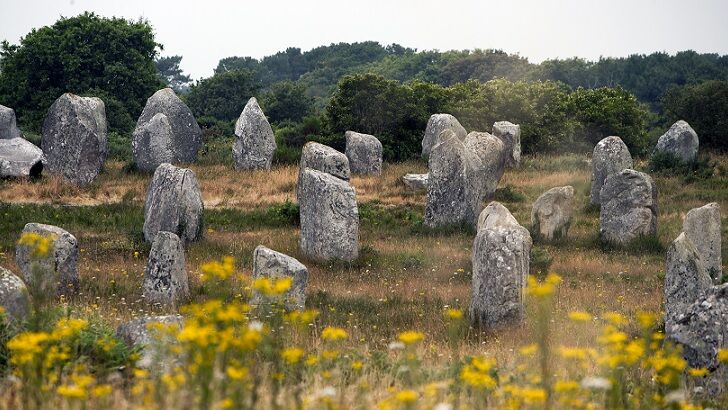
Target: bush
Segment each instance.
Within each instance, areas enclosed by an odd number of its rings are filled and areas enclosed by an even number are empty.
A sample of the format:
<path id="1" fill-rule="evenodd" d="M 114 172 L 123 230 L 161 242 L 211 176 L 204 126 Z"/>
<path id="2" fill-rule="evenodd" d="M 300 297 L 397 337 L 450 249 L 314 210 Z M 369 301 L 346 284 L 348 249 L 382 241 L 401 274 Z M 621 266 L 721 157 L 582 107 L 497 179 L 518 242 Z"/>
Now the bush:
<path id="1" fill-rule="evenodd" d="M 707 157 L 701 156 L 692 161 L 686 162 L 673 154 L 668 152 L 657 151 L 652 154 L 648 168 L 650 172 L 658 173 L 669 176 L 683 176 L 688 183 L 698 179 L 708 179 L 713 175 L 715 166 Z"/>
<path id="2" fill-rule="evenodd" d="M 203 117 L 208 116 L 223 121 L 232 121 L 237 119 L 250 98 L 256 94 L 260 87 L 259 82 L 253 72 L 248 70 L 237 70 L 217 73 L 211 77 L 199 81 L 190 88 L 190 92 L 186 97 L 186 102 L 196 117 Z"/>
<path id="3" fill-rule="evenodd" d="M 210 116 L 203 116 L 196 119 L 203 132 L 203 138 L 214 138 L 230 136 L 234 135 L 234 131 L 235 121 L 233 120 L 228 121 L 220 120 Z"/>
<path id="4" fill-rule="evenodd" d="M 112 131 L 108 133 L 108 146 L 107 144 L 108 153 L 107 158 L 125 162 L 131 162 L 133 158 L 131 137 Z"/>

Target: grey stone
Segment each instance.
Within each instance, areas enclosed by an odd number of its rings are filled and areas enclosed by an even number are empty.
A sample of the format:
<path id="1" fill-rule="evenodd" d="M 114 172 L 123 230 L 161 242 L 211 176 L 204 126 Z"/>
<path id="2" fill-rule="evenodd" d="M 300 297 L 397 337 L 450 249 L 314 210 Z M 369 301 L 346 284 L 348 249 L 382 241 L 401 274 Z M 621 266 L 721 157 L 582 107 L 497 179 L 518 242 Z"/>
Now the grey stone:
<path id="1" fill-rule="evenodd" d="M 165 88 L 156 92 L 146 100 L 146 104 L 137 122 L 137 128 L 150 121 L 156 114 L 161 113 L 167 116 L 172 132 L 172 159 L 171 163 L 191 163 L 195 161 L 199 150 L 202 144 L 202 132 L 194 116 L 191 111 L 174 92 L 171 88 Z"/>
<path id="2" fill-rule="evenodd" d="M 429 174 L 407 174 L 402 177 L 402 180 L 406 188 L 414 191 L 421 190 L 427 190 L 429 183 Z"/>
<path id="3" fill-rule="evenodd" d="M 10 139 L 0 139 L 0 178 L 17 177 L 37 177 L 41 175 L 45 158 L 41 149 L 24 139 L 19 137 Z"/>
<path id="4" fill-rule="evenodd" d="M 165 356 L 165 346 L 175 342 L 162 333 L 157 332 L 153 328 L 154 324 L 158 324 L 166 326 L 174 326 L 181 329 L 183 325 L 183 318 L 179 315 L 166 315 L 164 316 L 146 316 L 129 321 L 120 325 L 116 331 L 116 336 L 124 342 L 127 346 L 132 347 L 141 348 L 141 356 L 135 364 L 138 368 L 161 370 L 169 366 L 169 362 Z"/>
<path id="5" fill-rule="evenodd" d="M 34 233 L 51 238 L 53 242 L 51 250 L 46 256 L 33 257 L 31 250 L 27 245 L 16 245 L 16 262 L 24 276 L 26 284 L 44 294 L 72 296 L 78 292 L 79 285 L 78 262 L 79 249 L 77 239 L 71 234 L 65 230 L 55 226 L 36 223 L 27 223 L 23 229 L 23 233 Z"/>
<path id="6" fill-rule="evenodd" d="M 244 108 L 235 125 L 235 140 L 233 144 L 233 156 L 234 166 L 236 170 L 267 170 L 271 168 L 272 161 L 276 146 L 275 136 L 271 127 L 255 97 L 251 97 Z"/>
<path id="7" fill-rule="evenodd" d="M 502 140 L 505 146 L 506 157 L 505 160 L 507 168 L 520 167 L 521 157 L 521 136 L 520 125 L 514 124 L 508 121 L 494 122 L 492 131 L 495 136 Z"/>
<path id="8" fill-rule="evenodd" d="M 134 162 L 137 169 L 144 171 L 154 171 L 157 167 L 163 163 L 170 163 L 175 162 L 173 147 L 173 139 L 174 137 L 171 125 L 167 116 L 162 113 L 157 113 L 147 122 L 138 124 L 133 134 L 132 146 Z"/>
<path id="9" fill-rule="evenodd" d="M 149 256 L 142 287 L 144 296 L 147 302 L 164 305 L 178 306 L 189 298 L 189 288 L 185 260 L 185 255 L 183 243 L 175 233 L 163 231 L 159 231 L 153 242 Z"/>
<path id="10" fill-rule="evenodd" d="M 297 198 L 300 203 L 300 188 L 302 174 L 305 169 L 311 169 L 320 171 L 331 175 L 337 178 L 347 181 L 350 179 L 351 174 L 349 165 L 349 161 L 346 155 L 328 146 L 312 141 L 304 145 L 299 163 L 299 169 L 297 191 Z"/>
<path id="11" fill-rule="evenodd" d="M 629 169 L 625 169 L 615 174 L 608 176 L 601 190 L 600 197 L 601 206 L 600 215 L 600 234 L 602 239 L 612 244 L 619 245 L 625 245 L 642 236 L 656 235 L 657 226 L 657 188 L 652 179 L 649 175 Z"/>
<path id="12" fill-rule="evenodd" d="M 25 285 L 21 279 L 10 271 L 0 266 L 0 304 L 8 318 L 14 321 L 21 321 L 28 317 L 30 313 L 30 300 L 29 293 Z"/>
<path id="13" fill-rule="evenodd" d="M 564 186 L 552 188 L 542 194 L 535 202 L 532 209 L 531 220 L 533 230 L 540 239 L 549 240 L 566 237 L 570 226 L 573 211 L 574 191 L 573 186 Z"/>
<path id="14" fill-rule="evenodd" d="M 305 309 L 306 290 L 308 279 L 308 271 L 306 267 L 296 259 L 292 257 L 260 245 L 254 250 L 253 263 L 253 279 L 264 277 L 274 279 L 285 277 L 290 277 L 292 280 L 292 285 L 284 297 L 284 301 L 286 308 L 292 310 L 296 309 L 301 310 Z M 258 305 L 265 302 L 265 297 L 254 291 L 252 304 Z"/>
<path id="15" fill-rule="evenodd" d="M 699 140 L 697 134 L 689 124 L 683 120 L 679 120 L 671 126 L 669 130 L 659 138 L 654 152 L 663 152 L 671 154 L 683 161 L 688 162 L 693 160 L 697 157 L 699 146 Z"/>
<path id="16" fill-rule="evenodd" d="M 683 230 L 697 249 L 706 270 L 712 278 L 714 284 L 720 284 L 722 276 L 721 233 L 721 224 L 720 205 L 714 202 L 701 207 L 690 210 L 685 217 L 683 224 Z"/>
<path id="17" fill-rule="evenodd" d="M 665 319 L 666 329 L 671 329 L 673 324 L 679 321 L 699 296 L 712 285 L 711 278 L 705 270 L 697 250 L 685 233 L 681 233 L 672 243 L 667 251 L 665 281 Z"/>
<path id="18" fill-rule="evenodd" d="M 72 183 L 79 185 L 85 185 L 93 182 L 101 170 L 107 155 L 107 126 L 105 110 L 105 105 L 101 99 L 94 97 L 80 97 L 67 92 L 57 99 L 50 108 L 43 124 L 41 147 L 46 159 L 46 167 L 50 172 L 59 174 Z"/>
<path id="19" fill-rule="evenodd" d="M 303 252 L 309 258 L 326 261 L 334 259 L 338 260 L 351 261 L 357 258 L 358 254 L 359 234 L 359 217 L 354 188 L 345 181 L 323 172 L 311 169 L 304 169 L 299 180 L 300 230 L 300 245 Z"/>
<path id="20" fill-rule="evenodd" d="M 200 238 L 202 234 L 203 211 L 204 207 L 200 190 L 195 174 L 192 170 L 176 167 L 170 164 L 162 164 L 156 170 L 149 187 L 145 205 L 145 217 L 143 229 L 145 239 L 148 243 L 154 241 L 159 231 L 165 231 L 174 233 L 185 241 L 193 241 Z"/>
<path id="21" fill-rule="evenodd" d="M 506 147 L 502 140 L 488 133 L 476 132 L 471 132 L 466 137 L 464 142 L 466 147 L 477 155 L 481 163 L 479 179 L 483 185 L 482 199 L 491 199 L 495 193 L 505 170 Z"/>
<path id="22" fill-rule="evenodd" d="M 518 222 L 508 209 L 503 205 L 496 201 L 491 201 L 483 210 L 480 214 L 478 219 L 477 230 L 478 231 L 485 229 L 492 229 L 497 227 L 520 226 Z"/>
<path id="23" fill-rule="evenodd" d="M 452 131 L 463 142 L 467 134 L 468 133 L 455 117 L 449 114 L 433 114 L 428 121 L 422 142 L 422 156 L 429 156 L 434 145 L 436 145 L 438 138 L 443 131 L 448 130 Z"/>
<path id="24" fill-rule="evenodd" d="M 0 105 L 0 139 L 11 139 L 21 137 L 21 133 L 17 126 L 16 121 L 16 116 L 14 110 L 8 107 Z"/>
<path id="25" fill-rule="evenodd" d="M 605 180 L 608 176 L 626 169 L 631 169 L 633 166 L 632 158 L 627 147 L 619 137 L 613 136 L 602 139 L 596 146 L 593 151 L 592 162 L 592 179 L 590 200 L 593 205 L 600 205 L 600 192 Z"/>
<path id="26" fill-rule="evenodd" d="M 383 148 L 381 143 L 377 138 L 372 135 L 359 133 L 347 130 L 345 134 L 346 144 L 345 154 L 348 159 L 351 173 L 355 174 L 372 175 L 380 175 L 382 171 L 382 164 Z"/>

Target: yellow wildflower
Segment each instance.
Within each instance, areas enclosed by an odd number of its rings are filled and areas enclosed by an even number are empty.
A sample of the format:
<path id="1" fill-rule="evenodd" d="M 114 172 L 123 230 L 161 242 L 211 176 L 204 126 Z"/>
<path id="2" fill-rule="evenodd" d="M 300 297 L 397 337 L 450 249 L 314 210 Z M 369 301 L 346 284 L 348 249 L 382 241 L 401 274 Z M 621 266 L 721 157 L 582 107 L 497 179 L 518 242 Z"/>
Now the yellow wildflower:
<path id="1" fill-rule="evenodd" d="M 55 235 L 42 235 L 38 233 L 30 232 L 22 234 L 18 242 L 19 245 L 27 246 L 31 252 L 31 257 L 36 258 L 42 258 L 48 256 L 53 245 L 56 239 Z"/>
<path id="2" fill-rule="evenodd" d="M 281 353 L 281 357 L 287 364 L 292 365 L 296 364 L 300 362 L 304 354 L 304 350 L 300 348 L 296 347 L 290 347 L 285 349 Z"/>
<path id="3" fill-rule="evenodd" d="M 406 345 L 411 345 L 419 342 L 424 339 L 424 334 L 420 332 L 414 331 L 406 331 L 399 334 L 398 339 Z"/>
<path id="4" fill-rule="evenodd" d="M 569 313 L 569 319 L 573 321 L 582 322 L 586 322 L 591 321 L 592 317 L 589 313 L 582 311 L 573 311 Z"/>
<path id="5" fill-rule="evenodd" d="M 229 256 L 225 256 L 222 261 L 213 261 L 205 263 L 200 267 L 203 274 L 202 277 L 202 281 L 206 282 L 214 278 L 223 281 L 227 279 L 235 273 L 235 259 Z"/>
<path id="6" fill-rule="evenodd" d="M 724 348 L 723 348 L 718 351 L 717 358 L 720 362 L 724 364 L 728 363 L 728 349 Z"/>
<path id="7" fill-rule="evenodd" d="M 411 404 L 418 400 L 418 393 L 413 390 L 402 390 L 395 395 L 395 399 L 399 402 L 405 404 Z"/>
<path id="8" fill-rule="evenodd" d="M 458 320 L 462 318 L 463 316 L 463 311 L 459 309 L 451 308 L 446 308 L 444 312 L 444 316 L 449 319 Z"/>
<path id="9" fill-rule="evenodd" d="M 288 291 L 292 284 L 292 277 L 284 277 L 272 279 L 262 277 L 256 279 L 253 283 L 253 289 L 262 294 L 268 297 L 272 297 L 281 295 Z"/>
<path id="10" fill-rule="evenodd" d="M 691 368 L 687 371 L 689 375 L 695 377 L 702 377 L 706 376 L 710 373 L 709 372 L 707 368 Z"/>
<path id="11" fill-rule="evenodd" d="M 341 328 L 333 327 L 329 326 L 329 327 L 324 328 L 321 334 L 322 339 L 329 341 L 336 341 L 343 340 L 348 338 L 348 334 L 345 330 Z"/>

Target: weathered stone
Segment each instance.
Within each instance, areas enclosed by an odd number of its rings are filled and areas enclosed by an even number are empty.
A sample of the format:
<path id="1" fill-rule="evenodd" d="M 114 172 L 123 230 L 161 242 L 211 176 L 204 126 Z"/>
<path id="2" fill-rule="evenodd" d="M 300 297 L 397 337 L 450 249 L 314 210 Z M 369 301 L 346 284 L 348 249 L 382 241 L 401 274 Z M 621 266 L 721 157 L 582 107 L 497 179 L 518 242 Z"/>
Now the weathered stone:
<path id="1" fill-rule="evenodd" d="M 428 121 L 422 142 L 422 156 L 429 156 L 433 147 L 437 144 L 437 140 L 441 133 L 446 130 L 452 131 L 463 142 L 467 134 L 468 133 L 455 117 L 449 114 L 433 114 Z"/>
<path id="2" fill-rule="evenodd" d="M 146 104 L 137 122 L 137 129 L 153 119 L 152 118 L 159 113 L 165 114 L 172 130 L 172 138 L 171 149 L 173 154 L 171 163 L 191 163 L 196 160 L 198 151 L 202 144 L 202 132 L 194 116 L 191 111 L 174 92 L 171 88 L 165 88 L 156 92 L 146 100 Z"/>
<path id="3" fill-rule="evenodd" d="M 144 296 L 147 302 L 164 305 L 177 306 L 188 299 L 189 295 L 188 277 L 186 269 L 184 247 L 182 242 L 176 234 L 160 230 L 153 242 L 149 256 L 142 287 Z"/>
<path id="4" fill-rule="evenodd" d="M 665 319 L 666 329 L 670 329 L 672 325 L 679 321 L 700 295 L 711 286 L 712 282 L 702 263 L 698 251 L 685 233 L 681 233 L 672 243 L 667 251 L 665 281 Z"/>
<path id="5" fill-rule="evenodd" d="M 78 292 L 79 282 L 78 266 L 77 265 L 79 252 L 78 241 L 74 236 L 65 230 L 55 226 L 36 223 L 27 223 L 23 230 L 23 234 L 33 233 L 48 237 L 54 242 L 47 255 L 43 256 L 33 257 L 30 246 L 18 244 L 16 248 L 16 262 L 24 276 L 26 284 L 44 294 L 51 295 L 60 295 L 71 296 Z"/>
<path id="6" fill-rule="evenodd" d="M 300 230 L 300 245 L 303 252 L 307 257 L 318 260 L 330 260 L 334 259 L 348 261 L 356 259 L 358 255 L 359 233 L 359 217 L 354 188 L 345 181 L 323 172 L 311 169 L 304 169 L 299 180 Z"/>
<path id="7" fill-rule="evenodd" d="M 475 226 L 480 211 L 485 185 L 482 180 L 482 163 L 479 157 L 460 140 L 455 133 L 449 130 L 444 130 L 441 141 L 432 148 L 429 158 L 429 182 L 425 213 L 425 226 L 432 227 L 465 224 Z"/>
<path id="8" fill-rule="evenodd" d="M 382 170 L 382 164 L 383 148 L 381 143 L 375 136 L 350 131 L 346 131 L 345 135 L 346 141 L 346 145 L 345 154 L 348 159 L 351 172 L 355 174 L 372 175 L 380 175 Z"/>
<path id="9" fill-rule="evenodd" d="M 592 162 L 592 180 L 590 200 L 592 205 L 599 205 L 601 189 L 607 177 L 624 169 L 630 169 L 634 166 L 631 156 L 627 147 L 619 137 L 612 136 L 603 139 L 596 145 L 593 151 Z"/>
<path id="10" fill-rule="evenodd" d="M 20 137 L 9 139 L 0 139 L 0 178 L 17 177 L 39 177 L 42 173 L 44 157 L 42 150 L 33 144 L 26 140 Z"/>
<path id="11" fill-rule="evenodd" d="M 170 163 L 175 162 L 173 147 L 173 139 L 174 137 L 171 125 L 167 116 L 162 113 L 157 113 L 147 122 L 138 124 L 133 134 L 132 148 L 134 161 L 136 168 L 142 171 L 154 171 L 157 167 L 163 163 Z"/>
<path id="12" fill-rule="evenodd" d="M 496 201 L 491 201 L 483 210 L 480 214 L 478 219 L 477 230 L 478 231 L 485 229 L 491 229 L 499 227 L 516 226 L 521 226 L 508 209 L 503 205 Z"/>
<path id="13" fill-rule="evenodd" d="M 0 139 L 11 139 L 21 137 L 20 131 L 17 126 L 15 113 L 13 109 L 0 105 Z"/>
<path id="14" fill-rule="evenodd" d="M 308 279 L 308 270 L 304 265 L 294 258 L 261 245 L 255 248 L 253 259 L 253 279 L 264 277 L 274 279 L 285 277 L 290 277 L 292 280 L 292 285 L 284 297 L 284 301 L 286 308 L 291 310 L 295 309 L 302 310 L 305 308 L 306 290 Z M 265 302 L 265 297 L 254 291 L 252 304 L 260 304 Z"/>
<path id="15" fill-rule="evenodd" d="M 202 234 L 203 202 L 199 186 L 194 172 L 189 169 L 179 168 L 169 164 L 162 164 L 156 170 L 149 187 L 145 205 L 145 219 L 143 229 L 145 239 L 148 243 L 154 241 L 159 231 L 173 232 L 185 241 L 192 241 L 200 238 Z"/>
<path id="16" fill-rule="evenodd" d="M 0 305 L 4 310 L 5 315 L 12 320 L 21 321 L 25 319 L 30 314 L 30 302 L 29 293 L 25 285 L 21 279 L 10 271 L 0 266 Z"/>
<path id="17" fill-rule="evenodd" d="M 276 146 L 275 136 L 271 127 L 255 97 L 251 97 L 242 112 L 235 125 L 235 140 L 233 144 L 233 154 L 234 166 L 236 170 L 267 170 L 271 168 L 272 161 Z"/>
<path id="18" fill-rule="evenodd" d="M 147 369 L 163 370 L 169 365 L 169 360 L 165 360 L 165 346 L 175 341 L 161 333 L 157 332 L 154 328 L 155 324 L 180 328 L 183 326 L 183 318 L 179 315 L 167 315 L 165 316 L 145 316 L 140 318 L 134 319 L 119 326 L 116 331 L 116 336 L 123 341 L 127 346 L 141 348 L 141 356 L 137 361 L 135 365 L 140 368 Z"/>
<path id="19" fill-rule="evenodd" d="M 608 176 L 601 190 L 600 197 L 601 206 L 600 217 L 600 235 L 602 239 L 609 243 L 617 245 L 625 245 L 642 236 L 656 235 L 657 226 L 657 188 L 652 179 L 649 175 L 629 169 L 625 169 L 615 174 Z"/>
<path id="20" fill-rule="evenodd" d="M 493 124 L 492 134 L 502 140 L 505 146 L 505 165 L 510 168 L 516 167 L 520 166 L 521 156 L 521 135 L 520 126 L 507 121 L 500 121 Z"/>
<path id="21" fill-rule="evenodd" d="M 685 217 L 683 224 L 683 230 L 697 249 L 704 266 L 706 270 L 712 278 L 714 284 L 720 284 L 722 276 L 721 233 L 721 224 L 720 205 L 714 202 L 701 207 L 690 210 Z"/>
<path id="22" fill-rule="evenodd" d="M 72 183 L 79 185 L 85 185 L 93 182 L 101 170 L 107 155 L 107 126 L 105 110 L 105 105 L 101 99 L 94 97 L 80 97 L 67 92 L 57 99 L 50 108 L 43 124 L 41 147 L 46 159 L 46 167 L 50 172 L 59 174 Z"/>
<path id="23" fill-rule="evenodd" d="M 471 320 L 475 325 L 487 328 L 491 328 L 522 320 L 524 313 L 524 290 L 529 269 L 530 250 L 532 243 L 528 230 L 517 224 L 509 225 L 503 225 L 479 230 L 474 242 L 472 259 L 473 267 L 472 292 L 469 311 Z"/>
<path id="24" fill-rule="evenodd" d="M 699 146 L 699 140 L 697 134 L 689 124 L 683 120 L 679 120 L 671 126 L 669 130 L 659 138 L 654 152 L 662 152 L 671 154 L 683 161 L 688 162 L 693 160 L 697 157 Z"/>
<path id="25" fill-rule="evenodd" d="M 564 186 L 550 189 L 537 198 L 533 206 L 531 216 L 531 221 L 533 230 L 540 239 L 549 240 L 566 237 L 570 226 L 573 211 L 574 191 L 573 186 Z"/>
<path id="26" fill-rule="evenodd" d="M 405 187 L 411 190 L 427 190 L 429 183 L 429 174 L 405 174 L 402 178 Z"/>
<path id="27" fill-rule="evenodd" d="M 495 193 L 500 180 L 505 172 L 506 145 L 498 138 L 488 133 L 476 132 L 471 132 L 466 137 L 464 142 L 466 147 L 477 155 L 481 163 L 479 179 L 483 185 L 482 199 L 491 199 Z"/>
<path id="28" fill-rule="evenodd" d="M 337 178 L 347 181 L 350 179 L 351 172 L 350 171 L 349 160 L 346 155 L 326 145 L 315 142 L 309 142 L 304 145 L 299 165 L 299 179 L 301 173 L 307 168 L 327 173 Z"/>

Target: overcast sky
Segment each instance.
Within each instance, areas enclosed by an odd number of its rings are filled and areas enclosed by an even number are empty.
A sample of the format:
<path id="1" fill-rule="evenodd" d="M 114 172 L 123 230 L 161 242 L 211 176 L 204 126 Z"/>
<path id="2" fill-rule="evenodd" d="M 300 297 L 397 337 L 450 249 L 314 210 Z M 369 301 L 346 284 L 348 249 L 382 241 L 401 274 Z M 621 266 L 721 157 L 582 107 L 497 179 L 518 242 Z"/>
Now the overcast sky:
<path id="1" fill-rule="evenodd" d="M 61 16 L 71 16 L 90 10 L 104 16 L 116 16 L 132 19 L 145 18 L 154 26 L 157 41 L 164 45 L 163 55 L 183 55 L 182 68 L 196 79 L 211 75 L 219 59 L 229 56 L 251 56 L 259 58 L 293 46 L 306 50 L 333 42 L 378 41 L 383 44 L 397 43 L 419 49 L 453 49 L 496 48 L 527 57 L 534 63 L 549 58 L 577 56 L 592 59 L 602 56 L 620 56 L 657 51 L 675 52 L 683 49 L 728 54 L 728 0 L 451 0 L 443 1 L 421 0 L 236 0 L 175 1 L 163 0 L 0 0 L 0 38 L 15 43 L 33 28 L 51 24 Z"/>

